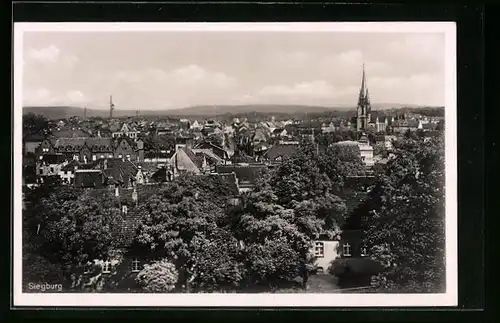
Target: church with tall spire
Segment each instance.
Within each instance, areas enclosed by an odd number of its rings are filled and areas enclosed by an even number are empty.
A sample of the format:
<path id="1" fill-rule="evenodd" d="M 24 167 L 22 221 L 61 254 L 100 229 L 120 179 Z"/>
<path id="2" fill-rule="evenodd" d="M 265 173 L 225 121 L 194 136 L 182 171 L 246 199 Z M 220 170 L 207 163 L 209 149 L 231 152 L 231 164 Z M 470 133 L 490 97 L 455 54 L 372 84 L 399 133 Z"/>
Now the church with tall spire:
<path id="1" fill-rule="evenodd" d="M 362 131 L 367 128 L 371 121 L 371 106 L 370 102 L 368 89 L 366 81 L 365 67 L 363 63 L 362 78 L 361 87 L 360 89 L 357 107 L 356 126 L 356 131 Z"/>

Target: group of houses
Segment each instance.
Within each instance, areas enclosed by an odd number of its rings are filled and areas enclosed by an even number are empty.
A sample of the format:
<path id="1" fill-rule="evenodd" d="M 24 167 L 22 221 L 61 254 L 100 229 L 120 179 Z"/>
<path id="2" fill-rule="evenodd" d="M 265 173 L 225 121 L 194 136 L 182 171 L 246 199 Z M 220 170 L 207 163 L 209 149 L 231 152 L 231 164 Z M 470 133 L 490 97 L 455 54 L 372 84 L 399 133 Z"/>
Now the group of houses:
<path id="1" fill-rule="evenodd" d="M 298 150 L 302 141 L 307 140 L 324 150 L 315 141 L 315 137 L 321 134 L 350 129 L 362 134 L 366 131 L 386 132 L 389 128 L 396 134 L 392 135 L 382 134 L 376 138 L 375 144 L 383 146 L 387 150 L 392 149 L 392 144 L 402 132 L 434 128 L 437 120 L 420 119 L 377 115 L 373 120 L 364 69 L 356 117 L 350 120 L 336 120 L 312 127 L 310 123 L 293 120 L 279 121 L 274 119 L 253 123 L 235 117 L 229 125 L 211 119 L 203 121 L 183 119 L 173 122 L 155 122 L 139 121 L 105 124 L 98 130 L 85 132 L 74 128 L 69 131 L 60 130 L 65 126 L 62 122 L 51 136 L 40 136 L 24 139 L 25 173 L 23 179 L 26 184 L 38 184 L 57 178 L 61 184 L 89 190 L 109 189 L 114 191 L 124 219 L 124 230 L 131 233 L 137 221 L 134 211 L 139 199 L 155 192 L 161 186 L 156 184 L 171 181 L 186 172 L 201 176 L 217 176 L 224 180 L 233 193 L 229 201 L 232 206 L 239 203 L 241 194 L 252 190 L 262 169 L 274 167 Z M 345 259 L 345 271 L 356 273 L 367 279 L 374 273 L 368 259 L 367 246 L 362 245 L 361 215 L 359 208 L 374 179 L 372 175 L 348 178 L 341 194 L 347 205 L 348 221 L 341 237 L 334 238 L 318 236 L 312 251 L 316 257 L 317 271 L 325 273 L 332 260 L 339 258 Z M 335 145 L 346 145 L 355 147 L 368 170 L 381 160 L 374 155 L 373 142 L 369 141 L 366 135 L 361 135 L 358 140 L 336 142 Z M 139 255 L 131 255 L 121 262 L 121 266 L 132 273 L 139 271 L 146 260 Z M 152 147 L 145 138 L 174 138 L 172 145 Z M 110 273 L 117 263 L 116 259 L 99 260 L 104 273 Z M 246 151 L 240 147 L 250 147 Z"/>

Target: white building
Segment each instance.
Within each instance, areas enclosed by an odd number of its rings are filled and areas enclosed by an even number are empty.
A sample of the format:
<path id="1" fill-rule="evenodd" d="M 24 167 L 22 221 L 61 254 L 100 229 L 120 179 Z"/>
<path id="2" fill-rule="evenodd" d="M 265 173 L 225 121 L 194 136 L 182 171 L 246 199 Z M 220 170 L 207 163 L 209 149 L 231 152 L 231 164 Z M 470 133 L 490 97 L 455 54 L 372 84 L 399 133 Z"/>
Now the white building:
<path id="1" fill-rule="evenodd" d="M 356 146 L 356 144 L 359 148 L 361 158 L 367 167 L 372 167 L 375 163 L 373 153 L 373 148 L 369 143 L 368 139 L 367 138 L 363 136 L 359 141 L 341 141 L 334 144 L 337 145 L 352 145 Z"/>
<path id="2" fill-rule="evenodd" d="M 332 261 L 340 256 L 338 252 L 339 246 L 339 241 L 331 240 L 319 240 L 315 242 L 312 252 L 313 252 L 316 259 L 315 263 L 317 267 L 319 272 L 323 272 L 326 273 Z"/>

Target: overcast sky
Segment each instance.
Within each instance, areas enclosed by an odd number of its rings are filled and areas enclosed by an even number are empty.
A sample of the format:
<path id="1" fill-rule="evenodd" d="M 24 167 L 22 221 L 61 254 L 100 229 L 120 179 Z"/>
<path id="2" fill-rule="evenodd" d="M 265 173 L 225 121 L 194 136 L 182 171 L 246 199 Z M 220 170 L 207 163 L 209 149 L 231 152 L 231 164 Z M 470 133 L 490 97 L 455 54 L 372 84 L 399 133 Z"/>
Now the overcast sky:
<path id="1" fill-rule="evenodd" d="M 225 32 L 162 32 L 25 32 L 23 48 L 23 105 L 86 105 L 90 108 L 107 108 L 110 93 L 117 109 L 141 109 L 146 110 L 180 108 L 193 105 L 242 104 L 262 103 L 281 104 L 299 104 L 331 106 L 356 104 L 360 85 L 363 61 L 366 68 L 368 86 L 373 103 L 390 103 L 436 105 L 444 105 L 444 34 L 339 33 Z"/>

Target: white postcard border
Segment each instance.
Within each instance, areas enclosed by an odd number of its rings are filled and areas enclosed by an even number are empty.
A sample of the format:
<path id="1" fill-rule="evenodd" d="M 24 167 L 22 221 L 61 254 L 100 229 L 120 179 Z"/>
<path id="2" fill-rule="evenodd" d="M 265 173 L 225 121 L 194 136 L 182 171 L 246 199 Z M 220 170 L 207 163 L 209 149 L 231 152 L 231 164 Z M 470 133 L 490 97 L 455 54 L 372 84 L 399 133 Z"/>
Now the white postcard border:
<path id="1" fill-rule="evenodd" d="M 348 23 L 14 23 L 14 132 L 13 159 L 14 163 L 13 178 L 14 191 L 13 206 L 13 306 L 45 306 L 56 307 L 63 306 L 78 307 L 85 306 L 172 307 L 411 307 L 434 306 L 458 306 L 457 197 L 457 167 L 456 114 L 457 110 L 456 91 L 456 26 L 454 22 L 366 22 L 360 23 L 350 22 Z M 295 294 L 168 294 L 56 293 L 22 293 L 22 159 L 22 114 L 23 36 L 24 32 L 45 31 L 76 32 L 100 32 L 107 31 L 120 32 L 143 31 L 201 31 L 208 32 L 226 31 L 279 32 L 369 32 L 392 33 L 445 33 L 446 44 L 445 55 L 445 75 L 446 105 L 445 111 L 446 207 L 446 294 L 313 294 L 309 293 Z"/>

